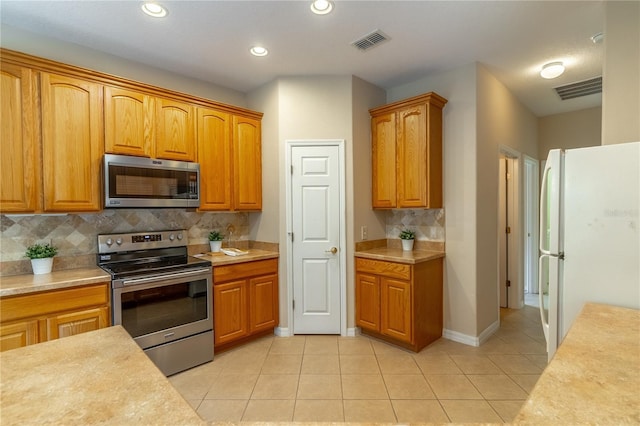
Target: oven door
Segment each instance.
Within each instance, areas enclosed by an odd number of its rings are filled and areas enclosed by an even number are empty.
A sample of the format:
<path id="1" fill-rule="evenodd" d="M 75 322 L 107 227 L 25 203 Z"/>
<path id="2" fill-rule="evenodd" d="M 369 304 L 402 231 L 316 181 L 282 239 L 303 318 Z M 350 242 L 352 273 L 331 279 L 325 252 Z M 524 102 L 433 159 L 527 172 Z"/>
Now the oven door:
<path id="1" fill-rule="evenodd" d="M 192 269 L 153 276 L 138 277 L 113 281 L 113 325 L 122 325 L 143 349 L 149 348 L 178 340 L 213 329 L 212 303 L 212 267 Z"/>

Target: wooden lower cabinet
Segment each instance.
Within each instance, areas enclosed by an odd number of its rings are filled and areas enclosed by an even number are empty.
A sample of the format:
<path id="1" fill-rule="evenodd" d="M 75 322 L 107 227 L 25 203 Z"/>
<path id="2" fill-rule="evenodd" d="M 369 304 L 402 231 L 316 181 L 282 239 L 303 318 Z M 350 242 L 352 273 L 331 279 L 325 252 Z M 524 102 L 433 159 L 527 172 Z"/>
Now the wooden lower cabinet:
<path id="1" fill-rule="evenodd" d="M 278 296 L 278 259 L 269 259 L 222 266 L 214 266 L 213 278 L 214 346 L 216 351 L 224 350 L 261 336 L 272 333 L 279 321 Z"/>
<path id="2" fill-rule="evenodd" d="M 7 297 L 0 299 L 0 351 L 7 350 L 104 328 L 110 326 L 109 283 L 105 282 L 86 286 Z"/>
<path id="3" fill-rule="evenodd" d="M 362 332 L 399 345 L 417 352 L 429 344 L 441 337 L 443 324 L 443 259 L 439 258 L 416 264 L 404 264 L 386 261 L 356 258 L 356 325 L 360 327 Z"/>

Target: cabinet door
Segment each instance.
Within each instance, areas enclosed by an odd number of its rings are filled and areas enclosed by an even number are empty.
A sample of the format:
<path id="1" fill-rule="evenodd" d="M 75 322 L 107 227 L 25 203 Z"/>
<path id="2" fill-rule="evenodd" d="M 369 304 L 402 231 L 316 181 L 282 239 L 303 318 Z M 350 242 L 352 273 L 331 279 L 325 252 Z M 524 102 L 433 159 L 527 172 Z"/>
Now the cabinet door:
<path id="1" fill-rule="evenodd" d="M 412 330 L 412 303 L 411 286 L 410 282 L 381 277 L 380 279 L 381 307 L 381 333 L 399 340 L 413 343 Z"/>
<path id="2" fill-rule="evenodd" d="M 198 108 L 197 112 L 198 130 L 197 134 L 198 144 L 198 161 L 200 165 L 200 211 L 232 210 L 231 191 L 232 181 L 231 136 L 231 118 L 229 114 L 205 108 Z"/>
<path id="3" fill-rule="evenodd" d="M 261 121 L 243 117 L 234 116 L 233 123 L 234 191 L 234 209 L 239 210 L 262 210 L 262 205 L 261 138 Z"/>
<path id="4" fill-rule="evenodd" d="M 247 279 L 219 284 L 213 285 L 214 309 L 214 343 L 217 345 L 229 342 L 248 335 L 248 322 L 247 307 L 248 303 L 247 294 Z"/>
<path id="5" fill-rule="evenodd" d="M 396 124 L 395 114 L 393 112 L 383 115 L 372 117 L 372 204 L 374 208 L 391 208 L 396 207 Z"/>
<path id="6" fill-rule="evenodd" d="M 156 118 L 157 122 L 156 145 L 155 158 L 170 159 L 184 161 L 195 161 L 196 157 L 195 148 L 196 144 L 194 138 L 194 108 L 190 104 L 159 98 L 156 101 L 157 109 Z"/>
<path id="7" fill-rule="evenodd" d="M 380 278 L 374 275 L 360 273 L 356 273 L 356 293 L 355 297 L 356 303 L 356 325 L 374 331 L 380 331 Z"/>
<path id="8" fill-rule="evenodd" d="M 0 129 L 0 179 L 2 183 L 0 187 L 0 212 L 34 212 L 40 209 L 41 190 L 39 140 L 39 130 L 36 113 L 35 73 L 30 69 L 8 64 L 2 63 L 0 69 L 1 82 Z"/>
<path id="9" fill-rule="evenodd" d="M 397 160 L 398 208 L 414 208 L 427 206 L 427 171 L 426 167 L 427 161 L 426 130 L 426 105 L 420 105 L 401 110 L 397 112 L 398 121 Z"/>
<path id="10" fill-rule="evenodd" d="M 77 211 L 99 211 L 101 207 L 100 173 L 103 150 L 102 89 L 100 85 L 73 78 L 44 73 L 41 77 L 43 173 L 44 211 L 72 212 Z"/>
<path id="11" fill-rule="evenodd" d="M 154 143 L 155 125 L 155 100 L 150 96 L 138 92 L 106 86 L 104 92 L 105 138 L 105 151 L 108 153 L 149 157 L 151 156 Z"/>
<path id="12" fill-rule="evenodd" d="M 47 340 L 51 340 L 96 330 L 109 326 L 109 311 L 108 307 L 100 307 L 80 311 L 68 312 L 55 315 L 46 319 L 47 335 Z"/>
<path id="13" fill-rule="evenodd" d="M 278 312 L 278 275 L 269 275 L 251 279 L 249 282 L 250 289 L 249 302 L 249 316 L 250 314 L 249 329 L 250 333 L 256 332 L 269 329 L 276 327 L 279 321 Z"/>
<path id="14" fill-rule="evenodd" d="M 28 320 L 0 326 L 0 352 L 33 344 L 38 343 L 38 321 L 34 319 L 35 320 Z"/>

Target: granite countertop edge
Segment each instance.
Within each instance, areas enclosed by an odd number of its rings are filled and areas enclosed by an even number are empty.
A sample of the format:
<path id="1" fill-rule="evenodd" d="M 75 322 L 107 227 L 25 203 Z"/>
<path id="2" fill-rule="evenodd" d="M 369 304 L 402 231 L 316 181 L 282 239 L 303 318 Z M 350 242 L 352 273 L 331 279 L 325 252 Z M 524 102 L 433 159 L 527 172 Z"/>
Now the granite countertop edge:
<path id="1" fill-rule="evenodd" d="M 229 265 L 249 262 L 261 260 L 265 260 L 277 258 L 279 257 L 279 253 L 274 251 L 255 249 L 247 249 L 248 254 L 237 256 L 229 256 L 221 252 L 210 252 L 193 255 L 196 257 L 211 261 L 213 267 Z"/>
<path id="2" fill-rule="evenodd" d="M 400 248 L 381 247 L 368 250 L 357 251 L 353 254 L 356 257 L 376 260 L 380 260 L 408 264 L 417 264 L 445 257 L 445 252 L 441 251 L 419 250 L 405 251 Z"/>
<path id="3" fill-rule="evenodd" d="M 29 274 L 0 277 L 0 298 L 54 290 L 58 290 L 100 283 L 106 283 L 111 281 L 110 275 L 98 267 L 71 269 L 56 271 L 46 274 L 35 275 Z"/>

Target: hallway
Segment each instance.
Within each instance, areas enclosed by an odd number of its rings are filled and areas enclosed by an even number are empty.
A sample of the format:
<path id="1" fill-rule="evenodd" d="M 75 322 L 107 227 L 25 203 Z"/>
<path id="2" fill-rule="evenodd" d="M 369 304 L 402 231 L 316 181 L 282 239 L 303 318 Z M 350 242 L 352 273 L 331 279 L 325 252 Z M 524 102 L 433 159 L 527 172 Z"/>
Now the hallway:
<path id="1" fill-rule="evenodd" d="M 526 306 L 522 310 L 505 309 L 501 310 L 501 329 L 480 347 L 473 347 L 441 339 L 416 354 L 366 336 L 350 337 L 309 335 L 284 338 L 270 336 L 230 351 L 215 355 L 214 361 L 171 377 L 170 382 L 207 422 L 267 421 L 334 422 L 508 422 L 512 420 L 533 387 L 546 364 L 545 344 L 537 308 Z"/>

